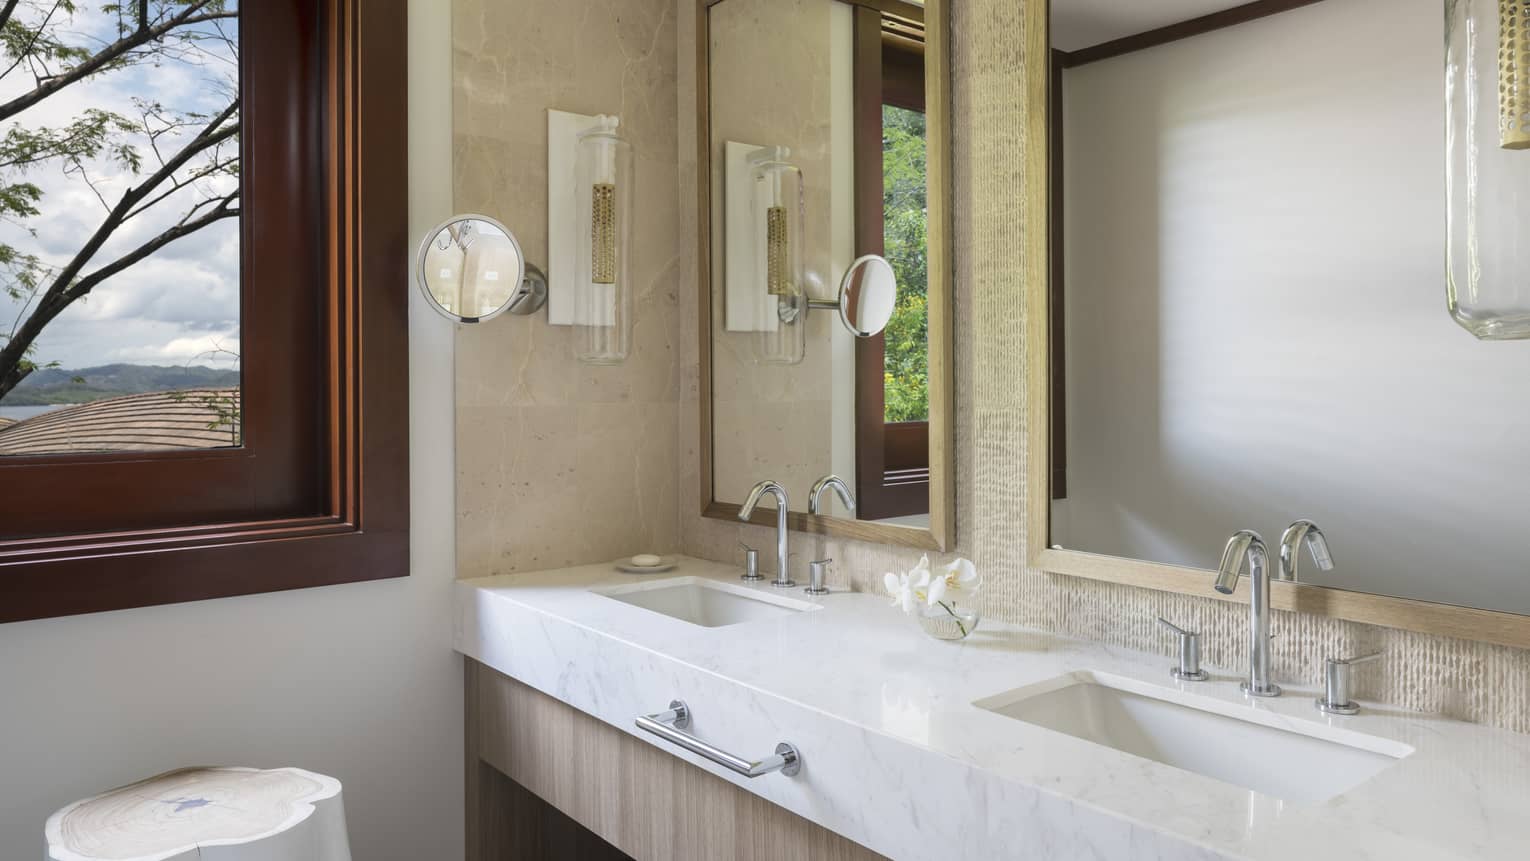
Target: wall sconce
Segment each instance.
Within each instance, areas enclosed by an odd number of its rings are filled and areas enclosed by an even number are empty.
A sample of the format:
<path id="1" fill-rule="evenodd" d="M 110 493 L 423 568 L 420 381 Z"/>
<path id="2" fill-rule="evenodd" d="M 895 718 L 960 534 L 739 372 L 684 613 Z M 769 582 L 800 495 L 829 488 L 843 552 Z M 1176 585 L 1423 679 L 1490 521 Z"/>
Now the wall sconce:
<path id="1" fill-rule="evenodd" d="M 878 255 L 864 255 L 853 262 L 842 276 L 837 299 L 816 299 L 809 296 L 803 258 L 805 203 L 802 171 L 789 161 L 790 149 L 780 146 L 762 147 L 728 140 L 724 148 L 724 323 L 726 331 L 752 333 L 754 361 L 760 364 L 800 364 L 806 353 L 806 326 L 810 310 L 836 310 L 845 329 L 859 339 L 879 335 L 889 322 L 896 303 L 896 276 L 890 264 Z"/>
<path id="2" fill-rule="evenodd" d="M 630 351 L 634 305 L 628 265 L 634 192 L 632 148 L 619 134 L 619 117 L 603 115 L 591 116 L 549 110 L 549 230 L 550 278 L 549 323 L 575 326 L 574 348 L 577 359 L 590 364 L 617 364 L 625 361 Z"/>
<path id="3" fill-rule="evenodd" d="M 1530 339 L 1530 193 L 1530 69 L 1530 0 L 1447 0 L 1446 106 L 1447 110 L 1447 226 L 1448 306 L 1453 319 L 1481 340 Z"/>

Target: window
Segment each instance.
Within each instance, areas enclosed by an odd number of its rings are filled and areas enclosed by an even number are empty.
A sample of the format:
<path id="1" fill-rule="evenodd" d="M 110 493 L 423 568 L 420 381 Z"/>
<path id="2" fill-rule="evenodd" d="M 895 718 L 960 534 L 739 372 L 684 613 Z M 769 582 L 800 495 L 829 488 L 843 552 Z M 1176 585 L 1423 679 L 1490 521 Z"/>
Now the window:
<path id="1" fill-rule="evenodd" d="M 341 0 L 155 0 L 91 6 L 21 1 L 0 11 L 0 284 L 0 622 L 407 574 L 407 198 L 396 178 L 405 173 L 404 4 L 398 1 Z"/>
<path id="2" fill-rule="evenodd" d="M 928 513 L 929 507 L 927 193 L 923 36 L 922 26 L 860 7 L 856 18 L 856 151 L 882 153 L 882 158 L 857 165 L 857 254 L 880 253 L 893 265 L 898 281 L 898 304 L 884 334 L 857 343 L 856 437 L 858 517 L 871 520 Z"/>
<path id="3" fill-rule="evenodd" d="M 6 127 L 0 141 L 0 457 L 78 452 L 230 447 L 240 445 L 240 153 L 238 1 L 135 5 L 72 8 L 51 4 L 12 4 L 5 29 L 8 61 L 0 72 L 0 123 Z"/>

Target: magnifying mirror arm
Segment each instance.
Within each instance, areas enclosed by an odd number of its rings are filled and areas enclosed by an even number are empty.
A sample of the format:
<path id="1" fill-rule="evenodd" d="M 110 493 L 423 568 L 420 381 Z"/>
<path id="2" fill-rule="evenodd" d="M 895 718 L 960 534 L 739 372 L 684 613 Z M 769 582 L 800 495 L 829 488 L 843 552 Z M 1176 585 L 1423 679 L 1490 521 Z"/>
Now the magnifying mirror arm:
<path id="1" fill-rule="evenodd" d="M 507 305 L 506 313 L 521 316 L 529 315 L 544 307 L 548 294 L 548 283 L 545 275 L 540 268 L 528 262 L 525 266 L 526 273 L 520 289 Z"/>

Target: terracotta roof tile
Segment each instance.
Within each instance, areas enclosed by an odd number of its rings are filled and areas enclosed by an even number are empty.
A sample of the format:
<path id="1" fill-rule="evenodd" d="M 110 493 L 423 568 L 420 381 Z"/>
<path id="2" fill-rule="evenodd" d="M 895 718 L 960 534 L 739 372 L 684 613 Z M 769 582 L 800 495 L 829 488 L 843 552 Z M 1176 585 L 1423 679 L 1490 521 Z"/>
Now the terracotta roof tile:
<path id="1" fill-rule="evenodd" d="M 97 401 L 47 412 L 22 421 L 0 425 L 0 456 L 100 451 L 141 451 L 167 449 L 202 449 L 237 445 L 238 424 L 220 421 L 218 410 L 220 406 L 237 414 L 240 393 L 238 387 L 138 394 Z"/>

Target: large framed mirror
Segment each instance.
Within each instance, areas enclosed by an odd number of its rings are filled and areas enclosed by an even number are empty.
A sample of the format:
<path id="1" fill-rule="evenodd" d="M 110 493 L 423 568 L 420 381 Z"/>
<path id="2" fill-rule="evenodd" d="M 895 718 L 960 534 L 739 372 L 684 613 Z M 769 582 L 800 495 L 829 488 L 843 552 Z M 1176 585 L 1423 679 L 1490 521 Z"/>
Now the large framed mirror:
<path id="1" fill-rule="evenodd" d="M 948 184 L 949 133 L 945 0 L 701 0 L 706 31 L 699 41 L 699 161 L 709 181 L 701 190 L 702 513 L 734 519 L 753 485 L 769 478 L 787 489 L 792 529 L 935 549 L 946 549 L 954 532 L 952 444 L 953 400 Z M 840 493 L 812 493 L 826 476 L 838 476 L 850 491 L 853 508 Z M 773 512 L 757 511 L 754 519 L 773 523 Z"/>
<path id="2" fill-rule="evenodd" d="M 1031 503 L 1034 564 L 1046 570 L 1213 597 L 1212 577 L 1229 536 L 1243 528 L 1262 532 L 1274 556 L 1289 525 L 1308 518 L 1326 533 L 1334 566 L 1290 565 L 1295 580 L 1275 583 L 1275 606 L 1519 646 L 1530 643 L 1530 570 L 1522 527 L 1530 507 L 1530 341 L 1479 342 L 1452 320 L 1446 302 L 1445 20 L 1441 0 L 1268 0 L 1242 4 L 1211 0 L 1148 4 L 1125 0 L 1050 0 L 1050 67 L 1028 70 L 1047 104 L 1050 168 L 1044 178 L 1050 219 L 1049 277 L 1031 286 L 1030 360 L 1048 372 L 1033 383 L 1032 450 L 1051 454 L 1034 470 Z"/>

